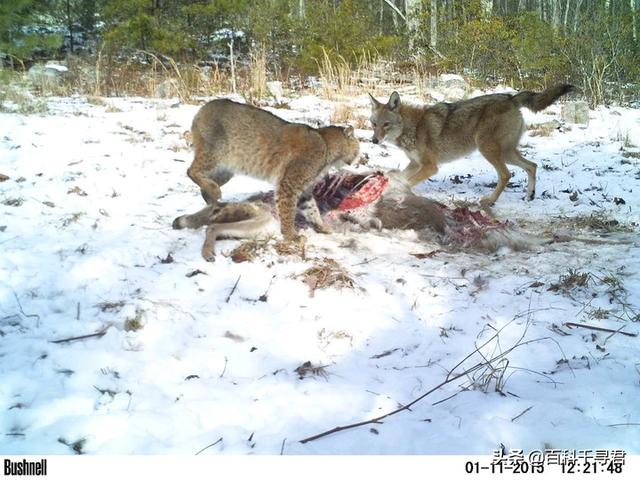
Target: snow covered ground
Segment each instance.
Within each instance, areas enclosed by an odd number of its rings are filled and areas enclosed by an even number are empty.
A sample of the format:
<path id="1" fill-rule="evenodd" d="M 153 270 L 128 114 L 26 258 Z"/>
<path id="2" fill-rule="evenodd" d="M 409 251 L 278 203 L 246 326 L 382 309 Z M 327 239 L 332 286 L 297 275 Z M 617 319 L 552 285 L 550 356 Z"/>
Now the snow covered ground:
<path id="1" fill-rule="evenodd" d="M 488 454 L 504 445 L 507 450 L 617 448 L 640 454 L 640 337 L 621 333 L 640 334 L 640 259 L 637 233 L 640 216 L 640 111 L 617 108 L 593 110 L 588 128 L 571 124 L 537 137 L 532 129 L 523 140 L 523 155 L 539 164 L 537 199 L 523 202 L 527 176 L 519 169 L 494 209 L 495 215 L 543 238 L 563 231 L 580 237 L 632 240 L 624 244 L 569 241 L 522 252 L 500 251 L 495 254 L 448 250 L 435 243 L 418 242 L 412 232 L 335 233 L 327 236 L 308 232 L 307 258 L 279 257 L 271 246 L 253 262 L 235 263 L 225 255 L 241 242 L 220 241 L 216 263 L 207 263 L 199 256 L 204 231 L 171 230 L 172 218 L 201 208 L 200 194 L 185 173 L 191 157 L 186 133 L 198 106 L 148 99 L 110 99 L 90 103 L 82 98 L 51 99 L 45 115 L 0 114 L 0 173 L 10 178 L 0 184 L 0 452 L 4 454 L 196 454 L 340 454 Z M 444 165 L 438 175 L 415 190 L 442 202 L 476 201 L 491 190 L 497 176 L 489 164 L 478 155 Z M 300 275 L 326 257 L 337 261 L 354 281 L 354 287 L 311 290 Z M 336 105 L 305 96 L 274 112 L 291 120 L 326 124 Z M 407 161 L 399 150 L 369 143 L 370 131 L 357 130 L 370 167 L 403 167 Z M 471 372 L 447 383 L 406 410 L 375 423 L 337 433 L 303 444 L 298 441 L 337 426 L 374 418 L 404 405 L 467 369 Z M 238 176 L 223 188 L 224 197 L 241 199 L 270 185 Z M 524 111 L 527 121 L 534 124 L 559 118 L 559 105 L 537 115 Z M 620 333 L 567 326 L 566 322 L 603 328 Z M 355 101 L 367 116 L 368 101 L 364 95 Z"/>

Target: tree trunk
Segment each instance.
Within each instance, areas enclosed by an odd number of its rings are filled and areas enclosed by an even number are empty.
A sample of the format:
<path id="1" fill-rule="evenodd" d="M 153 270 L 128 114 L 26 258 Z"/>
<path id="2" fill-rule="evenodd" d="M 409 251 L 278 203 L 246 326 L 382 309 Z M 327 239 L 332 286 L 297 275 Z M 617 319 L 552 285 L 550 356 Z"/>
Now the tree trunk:
<path id="1" fill-rule="evenodd" d="M 431 0 L 430 15 L 430 45 L 433 49 L 437 49 L 437 39 L 438 35 L 437 30 L 437 22 L 438 18 L 437 9 L 437 0 Z"/>
<path id="2" fill-rule="evenodd" d="M 518 3 L 517 9 L 517 13 L 519 13 L 525 10 L 526 8 L 526 0 L 519 0 Z"/>
<path id="3" fill-rule="evenodd" d="M 560 0 L 552 0 L 553 4 L 552 15 L 552 23 L 555 30 L 558 31 L 560 30 L 561 22 L 561 11 Z"/>
<path id="4" fill-rule="evenodd" d="M 632 26 L 632 36 L 634 45 L 633 46 L 634 51 L 638 50 L 637 49 L 637 25 L 636 0 L 629 0 L 629 4 L 631 12 Z"/>
<path id="5" fill-rule="evenodd" d="M 575 33 L 577 30 L 580 14 L 580 10 L 583 0 L 577 0 L 576 7 L 575 5 L 574 17 L 573 32 Z"/>
<path id="6" fill-rule="evenodd" d="M 486 18 L 490 18 L 492 14 L 493 6 L 493 1 L 491 0 L 481 0 L 481 5 L 482 11 L 484 15 Z"/>
<path id="7" fill-rule="evenodd" d="M 71 15 L 71 9 L 70 0 L 66 0 L 66 14 L 69 33 L 69 54 L 73 54 L 74 47 L 73 32 L 73 21 Z"/>
<path id="8" fill-rule="evenodd" d="M 230 52 L 230 65 L 231 73 L 232 91 L 234 94 L 237 93 L 237 85 L 235 71 L 234 45 L 233 34 L 228 45 Z"/>
<path id="9" fill-rule="evenodd" d="M 567 26 L 569 10 L 571 0 L 566 0 L 564 16 L 563 23 L 563 28 L 566 33 L 567 30 Z"/>

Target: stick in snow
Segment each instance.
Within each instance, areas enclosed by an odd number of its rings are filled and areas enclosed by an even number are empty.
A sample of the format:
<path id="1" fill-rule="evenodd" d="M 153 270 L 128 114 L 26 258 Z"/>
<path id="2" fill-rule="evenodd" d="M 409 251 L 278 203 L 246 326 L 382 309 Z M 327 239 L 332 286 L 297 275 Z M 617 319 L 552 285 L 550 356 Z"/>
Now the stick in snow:
<path id="1" fill-rule="evenodd" d="M 101 337 L 105 335 L 108 329 L 104 329 L 104 330 L 91 334 L 84 335 L 75 337 L 73 337 L 50 341 L 50 343 L 56 343 L 56 344 L 75 341 L 80 340 L 82 340 L 95 337 Z"/>
<path id="2" fill-rule="evenodd" d="M 223 437 L 220 437 L 218 440 L 211 444 L 205 447 L 196 453 L 195 455 L 199 455 L 201 453 L 205 450 L 213 446 L 214 446 L 222 441 L 223 441 Z"/>
<path id="3" fill-rule="evenodd" d="M 471 373 L 476 371 L 505 357 L 515 349 L 528 344 L 545 340 L 550 340 L 549 336 L 525 341 L 523 341 L 527 331 L 527 327 L 517 341 L 508 349 L 486 360 L 481 361 L 468 369 L 458 374 L 453 375 L 453 372 L 467 360 L 480 351 L 484 347 L 497 338 L 503 329 L 511 323 L 511 321 L 498 330 L 485 342 L 468 355 L 450 371 L 444 381 L 434 387 L 425 393 L 407 404 L 387 413 L 371 419 L 355 423 L 337 427 L 315 435 L 300 440 L 300 444 L 310 442 L 331 434 L 369 424 L 382 424 L 381 420 L 385 418 L 396 414 L 405 410 L 410 410 L 411 407 L 442 387 L 460 378 L 467 376 Z M 483 360 L 486 357 L 482 356 Z"/>
<path id="4" fill-rule="evenodd" d="M 229 303 L 230 300 L 235 291 L 240 280 L 241 276 L 239 276 L 227 298 L 226 299 L 226 303 Z"/>
<path id="5" fill-rule="evenodd" d="M 585 324 L 579 324 L 571 322 L 567 322 L 563 324 L 569 328 L 573 327 L 577 327 L 594 330 L 606 332 L 611 333 L 619 333 L 627 336 L 634 337 L 639 335 L 636 333 L 624 332 L 619 330 L 615 330 L 601 327 L 593 326 Z"/>

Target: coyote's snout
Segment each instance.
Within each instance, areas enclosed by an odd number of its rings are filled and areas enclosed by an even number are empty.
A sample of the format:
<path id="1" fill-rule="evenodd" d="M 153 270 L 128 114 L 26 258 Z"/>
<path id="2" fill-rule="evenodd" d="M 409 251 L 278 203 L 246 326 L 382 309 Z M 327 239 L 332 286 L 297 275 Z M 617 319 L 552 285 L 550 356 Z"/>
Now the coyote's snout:
<path id="1" fill-rule="evenodd" d="M 371 123 L 373 132 L 372 143 L 388 142 L 402 148 L 411 162 L 403 173 L 411 186 L 415 185 L 437 173 L 438 164 L 454 160 L 477 150 L 493 165 L 498 175 L 498 182 L 494 192 L 481 200 L 482 205 L 493 205 L 506 186 L 511 175 L 506 164 L 518 166 L 526 171 L 528 176 L 527 200 L 535 197 L 536 175 L 537 164 L 525 159 L 517 148 L 525 127 L 520 108 L 525 107 L 535 112 L 542 110 L 575 88 L 571 85 L 565 84 L 549 88 L 540 93 L 525 91 L 515 94 L 492 94 L 452 103 L 440 103 L 422 107 L 407 105 L 401 102 L 399 94 L 394 91 L 386 104 L 378 101 L 371 95 Z"/>

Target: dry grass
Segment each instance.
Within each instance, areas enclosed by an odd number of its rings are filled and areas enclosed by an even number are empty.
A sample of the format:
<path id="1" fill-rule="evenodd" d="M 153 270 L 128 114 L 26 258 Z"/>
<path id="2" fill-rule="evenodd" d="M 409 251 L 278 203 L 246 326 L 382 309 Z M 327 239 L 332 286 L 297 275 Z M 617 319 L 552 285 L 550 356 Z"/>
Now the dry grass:
<path id="1" fill-rule="evenodd" d="M 594 320 L 603 320 L 609 318 L 610 314 L 609 310 L 598 307 L 598 308 L 592 310 L 588 313 L 587 317 Z"/>
<path id="2" fill-rule="evenodd" d="M 250 262 L 255 260 L 267 247 L 269 240 L 249 240 L 242 243 L 232 250 L 227 256 L 231 258 L 235 263 Z"/>
<path id="3" fill-rule="evenodd" d="M 75 212 L 73 213 L 68 215 L 64 217 L 61 223 L 61 228 L 66 228 L 72 224 L 77 223 L 85 214 L 85 212 Z"/>
<path id="4" fill-rule="evenodd" d="M 266 52 L 264 46 L 260 46 L 252 49 L 249 57 L 250 63 L 249 68 L 248 79 L 249 85 L 244 94 L 243 94 L 248 103 L 258 105 L 262 99 L 267 95 L 267 67 Z"/>
<path id="5" fill-rule="evenodd" d="M 277 254 L 281 256 L 294 256 L 299 257 L 303 260 L 307 259 L 306 258 L 306 250 L 304 241 L 294 242 L 281 240 L 274 243 L 274 248 Z"/>
<path id="6" fill-rule="evenodd" d="M 104 97 L 117 96 L 138 96 L 154 98 L 177 98 L 182 102 L 192 102 L 199 98 L 230 92 L 232 88 L 231 71 L 216 64 L 203 66 L 179 63 L 171 57 L 138 50 L 134 59 L 123 61 L 99 51 L 94 58 L 70 56 L 63 62 L 69 70 L 53 83 L 43 75 L 27 83 L 24 72 L 0 70 L 0 108 L 27 113 L 46 111 L 46 103 L 42 97 L 53 96 L 86 95 L 90 104 L 105 105 Z M 389 88 L 394 88 L 393 63 L 373 60 L 370 54 L 362 52 L 352 64 L 340 56 L 332 56 L 324 50 L 323 55 L 318 64 L 321 82 L 319 91 L 313 90 L 328 99 L 339 99 L 361 95 L 363 90 L 376 94 L 382 84 Z M 274 79 L 269 77 L 268 60 L 264 46 L 253 47 L 247 65 L 237 64 L 235 71 L 235 81 L 238 91 L 250 103 L 259 104 L 268 94 L 267 82 Z M 351 114 L 349 107 L 344 107 L 335 113 L 336 117 L 346 118 L 357 127 L 365 127 L 367 119 L 361 115 Z M 292 76 L 288 86 L 294 90 L 303 83 L 298 77 Z"/>
<path id="7" fill-rule="evenodd" d="M 549 121 L 551 122 L 546 122 L 529 126 L 528 131 L 528 135 L 531 136 L 549 137 L 559 128 L 560 124 L 556 121 Z"/>
<path id="8" fill-rule="evenodd" d="M 340 103 L 334 107 L 330 115 L 330 122 L 333 124 L 348 124 L 358 129 L 366 129 L 369 125 L 369 120 L 368 116 L 358 113 L 353 105 L 348 103 Z"/>
<path id="9" fill-rule="evenodd" d="M 570 268 L 567 273 L 560 276 L 558 282 L 551 285 L 547 290 L 556 292 L 559 291 L 566 293 L 576 288 L 584 288 L 588 286 L 591 280 L 591 275 L 586 272 L 581 272 Z"/>
<path id="10" fill-rule="evenodd" d="M 328 378 L 328 374 L 326 370 L 326 366 L 320 365 L 314 365 L 309 361 L 305 362 L 294 370 L 298 375 L 300 379 L 302 379 L 308 376 L 317 376 L 321 377 L 325 379 Z"/>
<path id="11" fill-rule="evenodd" d="M 310 296 L 313 297 L 317 289 L 324 289 L 332 287 L 341 289 L 346 288 L 352 289 L 356 286 L 354 281 L 340 264 L 334 260 L 329 258 L 324 258 L 316 261 L 315 265 L 308 269 L 299 275 L 309 287 Z"/>
<path id="12" fill-rule="evenodd" d="M 570 219 L 570 221 L 576 228 L 603 233 L 630 233 L 636 231 L 636 226 L 622 223 L 617 220 L 610 217 L 604 212 L 597 212 L 587 215 L 576 216 Z"/>
<path id="13" fill-rule="evenodd" d="M 630 134 L 628 129 L 624 130 L 618 130 L 615 136 L 614 140 L 618 142 L 621 142 L 623 147 L 628 148 L 633 148 L 637 146 L 633 142 L 630 137 Z"/>
<path id="14" fill-rule="evenodd" d="M 26 114 L 43 113 L 47 111 L 47 104 L 44 99 L 36 95 L 36 91 L 25 78 L 22 73 L 10 71 L 5 69 L 0 69 L 0 112 L 8 112 Z"/>
<path id="15" fill-rule="evenodd" d="M 29 89 L 39 96 L 82 94 L 87 95 L 89 103 L 101 105 L 105 96 L 177 97 L 184 102 L 190 102 L 194 97 L 210 95 L 230 91 L 229 73 L 217 66 L 201 66 L 179 64 L 172 58 L 165 56 L 160 57 L 150 52 L 141 51 L 137 53 L 146 59 L 146 64 L 139 61 L 119 62 L 99 52 L 94 61 L 89 62 L 85 59 L 70 56 L 66 61 L 69 71 L 57 85 L 43 80 L 35 85 L 32 81 Z M 2 96 L 0 91 L 0 101 Z"/>
<path id="16" fill-rule="evenodd" d="M 390 64 L 380 61 L 374 61 L 370 53 L 362 52 L 352 66 L 342 55 L 333 57 L 323 48 L 323 57 L 318 63 L 319 74 L 321 82 L 320 95 L 329 100 L 337 100 L 362 94 L 363 89 L 373 94 L 377 94 L 379 85 L 384 83 L 388 86 L 393 86 L 393 77 L 391 73 Z"/>
<path id="17" fill-rule="evenodd" d="M 112 311 L 117 312 L 121 310 L 126 304 L 126 302 L 122 300 L 118 301 L 107 301 L 99 303 L 94 306 L 98 307 L 102 312 Z"/>
<path id="18" fill-rule="evenodd" d="M 144 311 L 137 309 L 134 317 L 126 318 L 123 326 L 125 331 L 130 332 L 134 332 L 140 330 L 144 327 L 143 316 Z"/>

